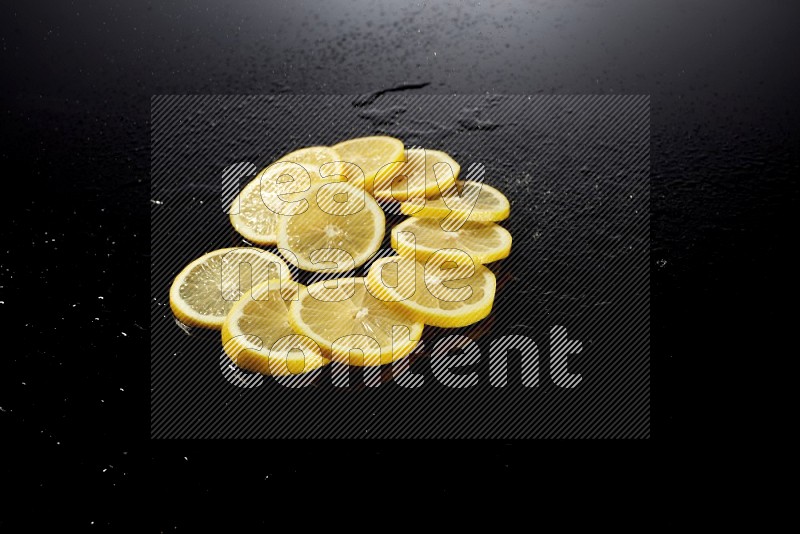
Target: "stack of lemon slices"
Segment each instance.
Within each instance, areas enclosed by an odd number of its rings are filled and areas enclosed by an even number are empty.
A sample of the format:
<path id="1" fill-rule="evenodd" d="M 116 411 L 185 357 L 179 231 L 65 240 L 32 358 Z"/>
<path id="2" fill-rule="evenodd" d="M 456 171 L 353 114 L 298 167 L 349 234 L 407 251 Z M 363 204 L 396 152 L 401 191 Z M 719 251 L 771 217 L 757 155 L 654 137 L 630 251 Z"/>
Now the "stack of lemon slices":
<path id="1" fill-rule="evenodd" d="M 285 155 L 259 173 L 235 198 L 228 213 L 233 227 L 250 244 L 277 247 L 273 252 L 250 246 L 212 251 L 192 262 L 177 275 L 170 290 L 170 305 L 177 319 L 184 325 L 220 329 L 225 353 L 242 369 L 269 375 L 284 376 L 311 372 L 333 361 L 356 366 L 379 366 L 410 355 L 421 337 L 424 325 L 446 328 L 464 327 L 483 319 L 492 311 L 496 284 L 494 273 L 484 265 L 509 256 L 512 241 L 510 233 L 496 223 L 509 217 L 510 204 L 501 192 L 481 182 L 459 180 L 460 166 L 447 153 L 416 147 L 406 149 L 400 140 L 382 135 L 348 140 L 335 145 L 304 148 Z M 303 285 L 292 279 L 289 265 L 313 273 L 350 273 L 375 256 L 384 238 L 386 222 L 382 205 L 393 212 L 411 216 L 391 229 L 391 245 L 397 255 L 373 261 L 364 277 L 345 276 Z"/>

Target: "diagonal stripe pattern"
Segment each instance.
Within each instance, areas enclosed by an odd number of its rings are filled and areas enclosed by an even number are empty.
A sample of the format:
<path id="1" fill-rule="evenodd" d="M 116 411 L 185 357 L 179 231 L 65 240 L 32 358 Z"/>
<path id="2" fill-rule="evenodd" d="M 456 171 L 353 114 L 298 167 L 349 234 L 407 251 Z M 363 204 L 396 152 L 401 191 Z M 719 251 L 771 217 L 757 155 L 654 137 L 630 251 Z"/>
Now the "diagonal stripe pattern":
<path id="1" fill-rule="evenodd" d="M 158 438 L 646 438 L 650 436 L 649 185 L 649 97 L 622 95 L 533 96 L 400 94 L 382 94 L 369 101 L 354 95 L 309 95 L 157 96 L 152 99 L 151 302 L 151 437 Z M 511 202 L 511 217 L 501 223 L 514 237 L 511 257 L 489 265 L 498 280 L 493 312 L 475 325 L 454 329 L 427 328 L 416 350 L 406 361 L 377 369 L 348 368 L 333 364 L 308 375 L 277 380 L 236 370 L 224 358 L 219 331 L 177 328 L 168 304 L 169 284 L 185 265 L 210 250 L 250 245 L 233 230 L 223 207 L 256 173 L 284 154 L 303 146 L 327 145 L 362 135 L 389 135 L 403 140 L 405 145 L 441 150 L 451 155 L 465 170 L 480 169 L 482 181 L 503 192 Z M 382 247 L 362 266 L 347 274 L 306 273 L 290 266 L 294 278 L 305 284 L 329 278 L 364 275 L 374 261 L 394 254 L 389 245 L 389 229 L 405 218 L 385 207 L 387 230 Z M 369 117 L 384 116 L 391 109 L 393 120 L 374 122 Z"/>

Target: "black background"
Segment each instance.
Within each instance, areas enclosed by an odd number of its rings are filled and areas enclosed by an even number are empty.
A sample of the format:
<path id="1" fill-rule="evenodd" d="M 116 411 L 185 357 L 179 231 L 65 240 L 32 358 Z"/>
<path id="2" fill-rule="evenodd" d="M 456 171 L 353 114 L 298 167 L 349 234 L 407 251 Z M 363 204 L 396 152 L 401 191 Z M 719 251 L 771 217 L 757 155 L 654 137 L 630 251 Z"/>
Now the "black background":
<path id="1" fill-rule="evenodd" d="M 699 403 L 696 393 L 712 386 L 738 355 L 775 355 L 777 334 L 787 321 L 772 303 L 786 293 L 783 282 L 792 267 L 779 253 L 792 245 L 792 211 L 782 207 L 796 200 L 798 98 L 797 40 L 791 3 L 722 2 L 430 2 L 402 5 L 397 2 L 203 2 L 10 2 L 3 5 L 0 39 L 2 71 L 0 159 L 6 188 L 0 276 L 0 311 L 8 344 L 3 351 L 0 402 L 9 483 L 27 504 L 52 503 L 76 493 L 82 502 L 70 510 L 79 525 L 117 528 L 143 518 L 153 527 L 172 528 L 215 518 L 268 524 L 273 507 L 306 492 L 335 504 L 353 494 L 353 511 L 374 502 L 389 506 L 400 482 L 413 484 L 413 503 L 456 496 L 497 494 L 512 486 L 523 500 L 535 488 L 589 495 L 602 491 L 606 480 L 632 476 L 627 486 L 642 499 L 638 484 L 674 461 L 687 442 L 666 450 L 625 443 L 625 460 L 561 443 L 337 442 L 302 444 L 287 442 L 149 442 L 148 437 L 148 348 L 149 112 L 151 95 L 171 93 L 365 93 L 409 83 L 428 83 L 423 91 L 442 93 L 615 93 L 652 95 L 652 438 L 661 443 L 687 437 L 692 447 L 718 432 L 724 416 L 749 417 L 740 392 Z M 341 491 L 351 483 L 361 484 L 360 494 Z M 41 509 L 27 521 L 47 519 Z"/>
<path id="2" fill-rule="evenodd" d="M 151 436 L 155 438 L 215 437 L 262 438 L 394 438 L 649 437 L 649 388 L 649 105 L 646 96 L 426 95 L 409 90 L 381 95 L 365 106 L 363 97 L 350 95 L 238 97 L 158 97 L 153 103 L 151 195 L 158 203 L 151 206 L 150 332 L 151 346 Z M 408 144 L 446 150 L 467 171 L 474 161 L 484 165 L 486 181 L 509 197 L 513 216 L 501 223 L 513 237 L 512 255 L 489 265 L 498 283 L 490 318 L 461 329 L 425 328 L 409 371 L 424 377 L 426 386 L 412 390 L 390 383 L 377 388 L 361 388 L 355 371 L 350 389 L 330 386 L 331 367 L 321 370 L 314 385 L 300 390 L 269 381 L 251 389 L 236 388 L 220 373 L 219 332 L 192 328 L 190 336 L 176 326 L 166 290 L 183 267 L 205 251 L 244 244 L 220 208 L 220 176 L 225 166 L 245 159 L 261 169 L 299 143 L 325 143 L 377 133 L 393 135 Z M 441 386 L 431 373 L 432 354 L 444 337 L 455 334 L 471 338 L 483 357 L 472 367 L 483 380 L 464 390 Z M 517 350 L 508 356 L 509 385 L 496 389 L 488 382 L 490 346 L 504 336 L 523 336 L 537 344 L 541 381 L 534 390 L 521 385 L 522 358 Z M 550 378 L 550 329 L 557 324 L 582 343 L 582 353 L 569 359 L 568 372 L 581 374 L 581 385 L 574 389 L 558 387 Z M 389 214 L 385 223 L 389 229 L 406 218 Z M 308 285 L 314 275 L 300 271 L 294 278 Z M 352 274 L 366 276 L 367 263 Z M 380 247 L 391 251 L 388 234 Z"/>

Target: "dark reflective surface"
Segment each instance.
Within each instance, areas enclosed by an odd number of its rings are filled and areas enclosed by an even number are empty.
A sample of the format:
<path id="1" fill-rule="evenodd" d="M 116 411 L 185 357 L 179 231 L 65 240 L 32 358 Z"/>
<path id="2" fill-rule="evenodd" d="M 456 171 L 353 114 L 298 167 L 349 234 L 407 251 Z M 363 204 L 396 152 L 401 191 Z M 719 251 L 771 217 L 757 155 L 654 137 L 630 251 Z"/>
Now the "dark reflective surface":
<path id="1" fill-rule="evenodd" d="M 403 7 L 394 2 L 239 2 L 232 5 L 209 1 L 180 6 L 33 2 L 11 4 L 2 20 L 2 161 L 5 179 L 21 184 L 9 197 L 4 219 L 0 309 L 8 334 L 25 338 L 27 348 L 4 352 L 0 417 L 20 456 L 35 447 L 44 451 L 35 460 L 19 462 L 23 483 L 53 497 L 71 490 L 76 479 L 85 483 L 93 496 L 114 502 L 118 491 L 130 488 L 132 475 L 160 480 L 157 500 L 182 491 L 210 510 L 234 488 L 270 491 L 277 479 L 282 490 L 329 477 L 322 491 L 353 472 L 351 466 L 297 458 L 295 444 L 272 444 L 276 452 L 266 459 L 260 445 L 243 445 L 238 459 L 257 450 L 264 469 L 233 473 L 223 448 L 194 443 L 148 445 L 147 288 L 149 256 L 149 98 L 161 93 L 367 93 L 408 83 L 427 83 L 423 91 L 447 93 L 650 93 L 652 105 L 653 438 L 667 438 L 686 428 L 688 413 L 705 419 L 697 435 L 713 430 L 717 415 L 731 410 L 728 400 L 711 405 L 696 403 L 689 392 L 709 386 L 705 374 L 691 371 L 699 360 L 727 368 L 730 355 L 774 354 L 772 337 L 754 334 L 779 330 L 786 319 L 772 304 L 791 265 L 782 258 L 793 228 L 792 211 L 782 207 L 797 200 L 796 142 L 798 71 L 792 66 L 797 42 L 792 8 L 746 2 L 660 3 L 624 2 L 428 3 Z M 426 491 L 441 496 L 475 477 L 502 482 L 528 476 L 547 462 L 526 448 L 490 443 L 475 445 L 454 462 L 452 446 L 330 445 L 304 451 L 311 456 L 333 453 L 349 462 L 389 463 L 396 476 L 425 481 Z M 88 507 L 79 514 L 82 522 L 108 520 L 114 510 Z M 163 526 L 185 525 L 187 514 L 165 513 Z M 600 471 L 606 459 L 590 458 L 581 467 Z"/>

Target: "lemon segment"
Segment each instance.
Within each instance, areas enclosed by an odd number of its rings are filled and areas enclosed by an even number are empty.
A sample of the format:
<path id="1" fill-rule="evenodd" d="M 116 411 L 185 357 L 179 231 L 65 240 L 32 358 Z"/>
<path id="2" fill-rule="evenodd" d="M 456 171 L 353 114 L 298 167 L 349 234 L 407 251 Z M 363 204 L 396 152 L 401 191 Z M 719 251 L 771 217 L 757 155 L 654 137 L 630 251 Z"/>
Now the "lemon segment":
<path id="1" fill-rule="evenodd" d="M 289 162 L 299 164 L 305 168 L 313 176 L 319 177 L 324 173 L 319 172 L 324 165 L 325 181 L 345 181 L 345 176 L 334 177 L 341 174 L 344 168 L 340 155 L 334 148 L 326 146 L 313 146 L 300 149 L 289 153 L 279 158 L 277 162 Z"/>
<path id="2" fill-rule="evenodd" d="M 456 187 L 451 187 L 440 196 L 425 199 L 417 197 L 404 202 L 400 206 L 401 213 L 418 217 L 442 219 L 449 216 L 464 220 L 479 222 L 493 222 L 507 219 L 510 213 L 510 205 L 508 199 L 498 190 L 486 184 L 472 181 L 457 182 Z"/>
<path id="3" fill-rule="evenodd" d="M 332 146 L 344 162 L 352 163 L 355 167 L 351 166 L 345 166 L 345 173 L 351 183 L 372 192 L 376 176 L 379 180 L 394 168 L 394 163 L 404 161 L 404 146 L 401 140 L 386 136 L 370 136 L 344 141 Z"/>
<path id="4" fill-rule="evenodd" d="M 324 357 L 318 345 L 308 337 L 296 334 L 288 322 L 288 310 L 291 301 L 297 297 L 298 291 L 304 287 L 295 282 L 289 282 L 280 288 L 264 284 L 257 286 L 231 308 L 222 326 L 222 341 L 225 352 L 237 366 L 243 369 L 267 375 L 280 376 L 288 376 L 306 373 L 327 365 L 331 361 Z"/>
<path id="5" fill-rule="evenodd" d="M 377 199 L 402 201 L 436 196 L 452 187 L 457 179 L 460 172 L 460 165 L 447 154 L 436 150 L 417 148 L 406 149 L 406 157 L 404 162 L 393 165 L 388 172 L 376 179 L 373 190 L 373 194 Z"/>
<path id="6" fill-rule="evenodd" d="M 363 278 L 342 278 L 335 281 L 336 286 L 330 287 L 333 281 L 322 281 L 311 285 L 301 292 L 298 300 L 292 302 L 289 308 L 289 322 L 294 331 L 310 338 L 318 344 L 326 355 L 334 361 L 355 366 L 376 366 L 393 362 L 408 355 L 415 347 L 422 333 L 423 324 L 410 318 L 408 314 L 376 298 L 367 291 Z"/>
<path id="7" fill-rule="evenodd" d="M 307 209 L 301 213 L 280 218 L 277 230 L 277 240 L 280 251 L 289 262 L 304 270 L 311 271 L 346 272 L 365 263 L 379 248 L 385 232 L 385 216 L 377 202 L 363 190 L 343 182 L 317 185 L 306 195 Z"/>
<path id="8" fill-rule="evenodd" d="M 446 231 L 441 228 L 439 219 L 412 217 L 394 227 L 391 232 L 391 247 L 402 255 L 415 257 L 420 261 L 424 261 L 437 251 L 443 249 L 455 249 L 466 252 L 476 261 L 483 264 L 503 259 L 509 255 L 512 242 L 511 234 L 505 228 L 493 223 L 466 222 L 456 231 Z"/>
<path id="9" fill-rule="evenodd" d="M 446 328 L 463 327 L 474 323 L 488 316 L 491 311 L 494 299 L 496 284 L 495 276 L 489 269 L 479 264 L 458 265 L 457 273 L 453 273 L 459 280 L 438 281 L 437 276 L 441 265 L 427 264 L 414 261 L 406 264 L 403 257 L 377 259 L 365 279 L 368 290 L 379 299 L 388 301 L 390 306 L 395 306 L 407 312 L 413 318 L 428 325 Z M 403 283 L 411 285 L 413 280 L 413 292 L 406 292 Z M 443 295 L 439 283 L 449 290 Z"/>
<path id="10" fill-rule="evenodd" d="M 320 146 L 304 148 L 285 155 L 276 162 L 265 168 L 250 182 L 241 191 L 233 201 L 229 210 L 230 220 L 236 231 L 251 243 L 262 245 L 274 245 L 277 241 L 276 231 L 278 220 L 284 216 L 280 214 L 291 208 L 286 202 L 298 201 L 310 187 L 321 183 L 346 180 L 339 154 L 333 148 Z M 322 178 L 319 173 L 322 166 L 326 177 Z M 294 193 L 281 194 L 286 191 L 299 191 Z M 291 184 L 285 182 L 297 182 Z"/>
<path id="11" fill-rule="evenodd" d="M 227 248 L 211 252 L 190 263 L 176 276 L 170 289 L 170 306 L 176 317 L 186 325 L 216 329 L 220 329 L 228 312 L 241 297 L 240 292 L 245 292 L 259 283 L 270 280 L 290 281 L 289 268 L 281 258 L 274 254 L 255 248 Z M 241 276 L 244 266 L 249 267 L 249 276 Z"/>

